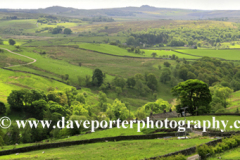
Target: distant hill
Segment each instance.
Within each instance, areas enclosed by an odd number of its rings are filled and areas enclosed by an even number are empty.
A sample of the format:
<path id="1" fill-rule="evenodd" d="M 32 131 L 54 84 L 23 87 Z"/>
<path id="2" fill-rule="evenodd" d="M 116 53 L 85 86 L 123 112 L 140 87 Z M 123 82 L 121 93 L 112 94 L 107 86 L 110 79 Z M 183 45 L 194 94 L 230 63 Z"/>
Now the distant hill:
<path id="1" fill-rule="evenodd" d="M 134 19 L 181 19 L 185 20 L 192 19 L 208 19 L 229 17 L 234 18 L 240 18 L 240 10 L 200 10 L 180 9 L 158 8 L 146 5 L 139 7 L 111 8 L 113 9 L 93 9 L 89 10 L 81 9 L 69 8 L 58 6 L 54 6 L 42 9 L 0 9 L 0 12 L 17 13 L 26 13 L 45 14 L 49 14 L 61 16 L 74 17 L 88 17 L 101 16 L 118 17 L 122 17 Z"/>

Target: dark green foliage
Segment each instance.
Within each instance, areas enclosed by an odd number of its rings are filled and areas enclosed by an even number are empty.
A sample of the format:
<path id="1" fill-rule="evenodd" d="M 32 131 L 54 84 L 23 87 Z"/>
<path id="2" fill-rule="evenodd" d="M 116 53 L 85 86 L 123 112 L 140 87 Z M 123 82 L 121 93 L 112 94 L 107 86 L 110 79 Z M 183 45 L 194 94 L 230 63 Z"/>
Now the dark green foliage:
<path id="1" fill-rule="evenodd" d="M 20 91 L 16 90 L 12 90 L 12 91 L 8 97 L 7 100 L 10 105 L 11 109 L 19 111 L 23 110 L 23 105 L 24 107 L 23 103 L 24 93 L 23 95 L 23 90 L 18 90 Z"/>
<path id="2" fill-rule="evenodd" d="M 160 82 L 165 83 L 165 84 L 169 81 L 171 80 L 171 72 L 169 68 L 164 68 L 160 77 Z"/>
<path id="3" fill-rule="evenodd" d="M 153 55 L 151 56 L 155 58 L 157 55 L 158 54 L 154 52 L 150 55 Z"/>
<path id="4" fill-rule="evenodd" d="M 64 30 L 64 34 L 71 34 L 72 32 L 73 31 L 69 28 L 65 28 Z"/>
<path id="5" fill-rule="evenodd" d="M 6 112 L 6 108 L 4 103 L 2 102 L 0 102 L 0 114 L 5 114 Z"/>
<path id="6" fill-rule="evenodd" d="M 44 110 L 45 112 L 49 107 L 48 103 L 44 100 L 40 99 L 41 100 L 34 101 L 32 104 L 32 106 L 34 109 L 35 116 L 34 117 L 38 119 L 43 119 Z"/>
<path id="7" fill-rule="evenodd" d="M 157 86 L 158 84 L 156 76 L 153 74 L 151 73 L 147 75 L 147 81 L 146 79 L 147 83 L 147 86 L 154 91 L 158 90 L 157 89 Z"/>
<path id="8" fill-rule="evenodd" d="M 201 158 L 205 159 L 207 156 L 207 154 L 212 154 L 215 152 L 211 149 L 213 148 L 208 146 L 209 145 L 204 144 L 202 145 L 197 147 L 197 151 L 198 153 L 201 157 Z"/>
<path id="9" fill-rule="evenodd" d="M 13 39 L 9 39 L 9 41 L 8 41 L 10 45 L 15 45 L 16 43 Z"/>
<path id="10" fill-rule="evenodd" d="M 167 61 L 165 61 L 164 64 L 165 67 L 170 67 L 172 65 Z"/>
<path id="11" fill-rule="evenodd" d="M 95 69 L 93 73 L 92 79 L 93 85 L 95 85 L 99 87 L 102 85 L 103 81 L 103 72 L 99 69 Z"/>
<path id="12" fill-rule="evenodd" d="M 181 101 L 181 105 L 177 107 L 184 107 L 188 106 L 188 107 L 187 111 L 193 115 L 194 115 L 199 112 L 198 111 L 199 107 L 204 106 L 206 106 L 205 110 L 204 108 L 205 113 L 209 113 L 210 111 L 210 107 L 209 103 L 212 101 L 212 97 L 209 89 L 207 84 L 202 81 L 195 79 L 196 80 L 191 79 L 184 82 L 179 83 L 178 85 L 172 88 L 172 94 L 178 98 Z"/>
<path id="13" fill-rule="evenodd" d="M 52 33 L 53 34 L 57 34 L 62 32 L 62 27 L 61 27 L 57 26 L 59 27 L 53 28 Z"/>
<path id="14" fill-rule="evenodd" d="M 135 86 L 136 82 L 135 78 L 133 77 L 131 77 L 127 79 L 126 83 L 129 88 L 133 88 Z"/>
<path id="15" fill-rule="evenodd" d="M 114 85 L 121 88 L 122 89 L 125 87 L 126 83 L 125 79 L 121 77 L 122 78 L 118 77 L 115 77 L 113 80 L 113 85 Z"/>
<path id="16" fill-rule="evenodd" d="M 20 142 L 20 130 L 17 125 L 16 123 L 12 123 L 10 127 L 7 129 L 6 134 L 5 134 L 3 139 L 4 139 L 5 144 L 9 145 L 11 144 L 15 144 Z"/>

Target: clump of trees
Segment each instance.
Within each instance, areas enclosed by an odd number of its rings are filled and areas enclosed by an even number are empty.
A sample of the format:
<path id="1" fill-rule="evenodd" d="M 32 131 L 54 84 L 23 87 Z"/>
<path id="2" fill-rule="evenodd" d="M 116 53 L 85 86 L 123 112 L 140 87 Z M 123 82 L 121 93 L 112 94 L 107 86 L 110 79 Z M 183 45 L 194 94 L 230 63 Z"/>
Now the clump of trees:
<path id="1" fill-rule="evenodd" d="M 8 39 L 10 40 L 8 41 L 10 45 L 15 45 L 16 43 L 16 41 L 12 39 Z"/>
<path id="2" fill-rule="evenodd" d="M 64 34 L 71 34 L 72 32 L 73 31 L 69 28 L 65 28 L 64 30 Z"/>
<path id="3" fill-rule="evenodd" d="M 206 29 L 186 28 L 180 27 L 182 28 L 174 29 L 159 28 L 153 29 L 148 29 L 147 31 L 143 31 L 131 32 L 129 37 L 127 40 L 127 44 L 129 45 L 133 45 L 137 46 L 141 43 L 149 44 L 150 45 L 161 44 L 161 46 L 163 46 L 162 44 L 166 44 L 169 46 L 182 46 L 186 45 L 195 47 L 195 49 L 201 45 L 202 44 L 198 45 L 201 40 L 210 45 L 215 46 L 220 42 L 235 41 L 240 38 L 240 31 L 236 28 L 212 28 Z"/>

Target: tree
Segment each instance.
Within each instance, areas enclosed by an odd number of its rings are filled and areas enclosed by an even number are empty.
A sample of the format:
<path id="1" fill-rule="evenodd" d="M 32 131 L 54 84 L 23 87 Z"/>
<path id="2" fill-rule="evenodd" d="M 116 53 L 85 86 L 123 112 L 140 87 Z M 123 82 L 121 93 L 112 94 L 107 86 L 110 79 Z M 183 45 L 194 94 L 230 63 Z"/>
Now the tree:
<path id="1" fill-rule="evenodd" d="M 85 107 L 84 109 L 84 105 L 80 103 L 76 103 L 71 106 L 73 116 L 74 115 L 81 115 L 88 116 L 88 111 Z"/>
<path id="2" fill-rule="evenodd" d="M 166 83 L 171 80 L 171 71 L 168 69 L 164 69 L 160 77 L 160 82 L 167 84 Z"/>
<path id="3" fill-rule="evenodd" d="M 126 83 L 125 79 L 121 77 L 122 78 L 118 77 L 115 77 L 113 80 L 113 84 L 116 86 L 121 87 L 122 91 L 124 87 L 125 87 Z"/>
<path id="4" fill-rule="evenodd" d="M 104 93 L 100 91 L 99 94 L 99 102 L 101 109 L 103 107 L 104 103 L 107 103 L 107 95 Z"/>
<path id="5" fill-rule="evenodd" d="M 190 70 L 187 74 L 187 78 L 190 79 L 196 79 L 196 75 L 192 72 Z"/>
<path id="6" fill-rule="evenodd" d="M 212 100 L 212 97 L 209 89 L 207 84 L 202 81 L 195 79 L 191 79 L 184 82 L 181 82 L 176 86 L 172 88 L 172 92 L 173 96 L 176 96 L 181 102 L 181 103 L 178 107 L 178 112 L 180 112 L 180 108 L 188 106 L 188 107 L 187 111 L 193 115 L 198 112 L 198 107 L 202 106 L 206 106 L 207 108 L 207 113 L 211 112 L 210 111 L 210 105 L 209 105 Z"/>
<path id="7" fill-rule="evenodd" d="M 9 39 L 9 41 L 8 41 L 10 45 L 15 45 L 16 43 L 13 39 Z"/>
<path id="8" fill-rule="evenodd" d="M 6 144 L 6 145 L 19 143 L 20 141 L 20 130 L 17 125 L 16 123 L 12 123 L 12 125 L 8 128 L 4 137 L 4 141 Z"/>
<path id="9" fill-rule="evenodd" d="M 126 43 L 129 45 L 134 45 L 135 43 L 135 38 L 132 36 L 131 36 L 127 39 Z"/>
<path id="10" fill-rule="evenodd" d="M 41 100 L 34 101 L 32 105 L 34 108 L 35 114 L 34 112 L 35 118 L 39 119 L 43 119 L 44 112 L 49 108 L 49 107 L 48 103 L 44 100 L 41 99 Z"/>
<path id="11" fill-rule="evenodd" d="M 166 61 L 165 63 L 164 61 L 164 66 L 166 67 L 170 67 L 172 65 L 170 63 Z"/>
<path id="12" fill-rule="evenodd" d="M 68 134 L 72 135 L 81 134 L 84 129 L 83 125 L 80 125 L 80 127 L 77 126 L 76 123 L 71 124 L 73 125 L 73 128 L 69 128 L 67 129 L 68 133 Z M 87 117 L 86 116 L 72 115 L 69 120 L 73 121 L 72 122 L 76 121 L 80 122 L 78 121 L 83 121 L 87 120 Z"/>
<path id="13" fill-rule="evenodd" d="M 154 91 L 156 91 L 157 90 L 157 86 L 158 84 L 156 76 L 153 74 L 151 73 L 147 75 L 147 86 Z"/>
<path id="14" fill-rule="evenodd" d="M 77 93 L 76 99 L 77 101 L 83 104 L 85 104 L 85 96 L 83 94 L 79 93 L 78 95 Z"/>
<path id="15" fill-rule="evenodd" d="M 163 100 L 164 99 L 159 99 L 154 102 L 150 102 L 144 105 L 145 109 L 146 110 L 150 110 L 154 113 L 161 113 L 165 110 L 163 109 L 169 109 L 170 107 L 169 103 L 168 102 Z"/>
<path id="16" fill-rule="evenodd" d="M 136 82 L 134 77 L 129 77 L 131 78 L 128 78 L 126 82 L 128 87 L 131 88 L 133 88 L 135 86 Z"/>
<path id="17" fill-rule="evenodd" d="M 69 28 L 65 28 L 64 30 L 64 34 L 71 34 L 72 32 L 73 31 Z"/>
<path id="18" fill-rule="evenodd" d="M 150 55 L 153 55 L 151 56 L 155 58 L 157 55 L 158 54 L 154 52 Z"/>
<path id="19" fill-rule="evenodd" d="M 115 90 L 118 96 L 122 93 L 122 89 L 120 87 L 116 87 Z"/>
<path id="20" fill-rule="evenodd" d="M 102 85 L 103 81 L 103 74 L 101 70 L 99 69 L 95 69 L 92 77 L 92 81 L 95 81 L 93 80 L 97 81 L 95 85 L 99 87 Z"/>
<path id="21" fill-rule="evenodd" d="M 53 28 L 52 33 L 53 34 L 57 34 L 62 32 L 62 28 L 60 27 L 55 27 L 57 28 Z"/>
<path id="22" fill-rule="evenodd" d="M 124 119 L 125 121 L 128 117 L 129 119 L 129 111 L 126 106 L 126 105 L 119 100 L 117 99 L 115 99 L 112 105 L 113 112 L 116 119 L 118 119 L 118 118 L 123 121 Z M 130 114 L 131 118 L 132 116 L 132 114 Z"/>
<path id="23" fill-rule="evenodd" d="M 0 102 L 0 114 L 5 114 L 6 112 L 6 108 L 4 103 L 2 102 Z"/>
<path id="24" fill-rule="evenodd" d="M 188 76 L 187 78 L 188 70 L 186 67 L 182 67 L 184 68 L 180 68 L 179 73 L 179 78 L 184 79 L 182 80 L 187 80 Z"/>
<path id="25" fill-rule="evenodd" d="M 24 99 L 23 91 L 21 90 L 12 90 L 12 91 L 8 97 L 7 100 L 10 105 L 11 109 L 19 111 L 22 111 L 23 109 L 23 105 L 24 107 L 23 102 L 23 97 Z"/>

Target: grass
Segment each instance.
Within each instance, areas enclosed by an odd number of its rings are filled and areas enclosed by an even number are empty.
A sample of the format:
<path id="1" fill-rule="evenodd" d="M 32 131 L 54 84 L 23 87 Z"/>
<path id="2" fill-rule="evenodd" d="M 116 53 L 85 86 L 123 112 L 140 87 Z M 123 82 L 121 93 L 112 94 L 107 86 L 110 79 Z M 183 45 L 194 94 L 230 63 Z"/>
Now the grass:
<path id="1" fill-rule="evenodd" d="M 229 110 L 231 112 L 236 112 L 237 108 L 240 110 L 240 100 L 239 95 L 240 97 L 240 91 L 235 91 L 237 92 L 234 92 L 228 100 L 229 105 L 228 106 L 227 110 Z"/>
<path id="2" fill-rule="evenodd" d="M 158 65 L 162 65 L 166 60 L 158 59 L 137 59 L 118 57 L 111 56 L 83 50 L 74 48 L 66 47 L 23 47 L 22 45 L 20 54 L 26 55 L 33 58 L 38 61 L 33 64 L 28 66 L 14 67 L 13 69 L 31 72 L 52 77 L 57 79 L 61 79 L 59 75 L 69 74 L 69 79 L 71 84 L 78 85 L 78 76 L 83 78 L 87 75 L 91 76 L 94 69 L 98 68 L 107 74 L 106 81 L 111 81 L 112 78 L 117 75 L 126 78 L 133 76 L 137 73 L 154 73 L 159 78 L 161 71 L 158 70 Z M 119 96 L 112 90 L 107 93 L 107 94 L 110 99 L 114 99 L 118 98 L 125 101 L 129 102 L 131 106 L 131 110 L 135 110 L 150 101 L 154 101 L 153 96 L 142 97 L 136 90 L 126 88 L 120 96 Z M 170 87 L 164 84 L 160 84 L 158 88 L 159 88 L 158 97 L 171 101 L 172 97 L 170 93 Z M 15 48 L 11 46 L 4 45 L 2 46 L 11 50 Z M 41 50 L 46 51 L 47 55 L 40 55 L 39 53 Z M 176 61 L 169 61 L 173 66 L 176 65 Z M 81 62 L 82 66 L 77 65 Z M 98 89 L 96 89 L 96 93 Z"/>
<path id="3" fill-rule="evenodd" d="M 228 119 L 228 123 L 226 128 L 225 131 L 235 131 L 240 130 L 235 128 L 234 127 L 233 125 L 235 121 L 239 120 L 239 116 L 193 116 L 189 117 L 186 117 L 186 121 L 187 120 L 195 120 L 193 121 L 199 120 L 201 123 L 201 127 L 203 124 L 204 119 L 205 121 L 208 120 L 212 123 L 210 124 L 214 124 L 212 122 L 212 117 L 213 117 L 217 118 L 215 119 L 219 121 L 224 120 L 226 122 Z M 183 117 L 179 118 L 172 118 L 175 120 L 184 120 L 185 118 Z M 224 130 L 224 127 L 220 121 L 220 129 Z M 210 129 L 212 127 L 211 125 Z M 232 128 L 230 127 L 231 125 L 232 127 Z"/>
<path id="4" fill-rule="evenodd" d="M 0 102 L 1 100 L 5 102 L 6 102 L 7 97 L 11 92 L 12 90 L 23 89 L 23 88 L 28 89 L 38 89 L 46 91 L 49 86 L 60 89 L 60 90 L 68 87 L 70 87 L 62 83 L 55 81 L 47 79 L 37 76 L 29 74 L 17 72 L 8 71 L 6 70 L 0 69 L 0 86 L 1 84 L 0 91 Z"/>
<path id="5" fill-rule="evenodd" d="M 219 58 L 229 60 L 240 60 L 239 50 L 216 50 L 200 49 L 188 49 L 184 50 L 177 50 L 184 53 L 192 54 L 190 55 L 203 56 L 201 57 L 205 56 Z"/>
<path id="6" fill-rule="evenodd" d="M 3 30 L 8 31 L 8 33 L 15 33 L 13 32 L 22 33 L 35 33 L 36 30 L 42 28 L 48 27 L 52 27 L 54 28 L 58 26 L 64 26 L 65 28 L 69 28 L 78 26 L 80 24 L 78 23 L 73 23 L 69 22 L 63 23 L 43 24 L 39 23 L 37 25 L 37 19 L 25 19 L 23 20 L 1 20 L 0 28 Z"/>
<path id="7" fill-rule="evenodd" d="M 207 138 L 205 139 L 193 139 L 183 140 L 177 140 L 175 138 L 166 140 L 164 139 L 147 140 L 129 141 L 111 142 L 99 143 L 83 145 L 74 146 L 58 148 L 54 149 L 42 150 L 24 153 L 20 153 L 19 155 L 13 155 L 1 156 L 0 159 L 47 159 L 69 159 L 70 156 L 72 160 L 73 159 L 100 159 L 98 158 L 105 159 L 139 159 L 148 158 L 156 156 L 162 155 L 184 149 L 197 145 L 211 141 L 212 139 Z M 42 154 L 43 150 L 46 153 Z"/>
<path id="8" fill-rule="evenodd" d="M 221 159 L 233 159 L 231 160 L 237 159 L 235 160 L 239 159 L 239 157 L 240 147 L 236 148 L 233 149 L 229 150 L 228 150 L 222 153 L 214 155 L 215 156 L 207 159 L 210 160 L 216 160 L 220 159 L 217 157 L 221 157 Z"/>
<path id="9" fill-rule="evenodd" d="M 152 57 L 152 55 L 150 55 L 154 52 L 157 53 L 157 57 L 162 56 L 168 55 L 169 56 L 174 54 L 180 58 L 192 59 L 196 59 L 198 58 L 188 55 L 186 55 L 171 51 L 172 50 L 150 50 L 144 49 L 140 50 L 145 52 L 145 54 L 144 55 L 138 54 L 132 52 L 128 52 L 126 49 L 118 47 L 118 46 L 111 45 L 107 44 L 103 44 L 87 43 L 81 43 L 80 42 L 79 47 L 82 48 L 95 51 L 106 53 L 114 55 L 123 56 L 141 57 Z"/>

